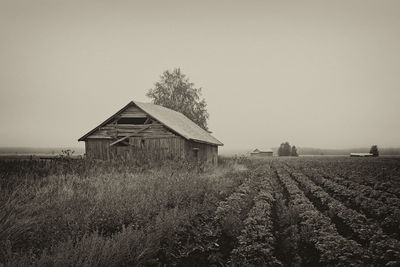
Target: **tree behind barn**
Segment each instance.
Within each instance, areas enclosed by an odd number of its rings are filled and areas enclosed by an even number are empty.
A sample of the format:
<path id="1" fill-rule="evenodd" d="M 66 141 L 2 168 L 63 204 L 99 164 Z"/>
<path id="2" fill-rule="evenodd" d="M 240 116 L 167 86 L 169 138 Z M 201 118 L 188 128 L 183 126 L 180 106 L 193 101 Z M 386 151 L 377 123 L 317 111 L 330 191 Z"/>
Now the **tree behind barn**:
<path id="1" fill-rule="evenodd" d="M 181 72 L 180 68 L 177 68 L 172 71 L 166 70 L 161 76 L 159 82 L 156 82 L 154 88 L 150 89 L 149 90 L 146 95 L 151 99 L 153 103 L 180 112 L 204 129 L 208 131 L 207 120 L 209 117 L 206 107 L 207 106 L 205 100 L 201 98 L 201 88 L 195 88 L 194 83 L 190 82 L 186 75 Z"/>

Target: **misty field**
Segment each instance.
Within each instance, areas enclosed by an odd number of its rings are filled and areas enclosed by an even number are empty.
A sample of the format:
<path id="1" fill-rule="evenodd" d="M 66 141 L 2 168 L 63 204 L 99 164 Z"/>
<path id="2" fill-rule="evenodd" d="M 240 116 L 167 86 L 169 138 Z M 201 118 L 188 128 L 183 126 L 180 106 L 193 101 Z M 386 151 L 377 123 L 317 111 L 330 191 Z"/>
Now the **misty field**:
<path id="1" fill-rule="evenodd" d="M 301 158 L 271 158 L 267 159 L 221 158 L 218 169 L 205 171 L 187 163 L 166 162 L 161 166 L 147 166 L 135 167 L 128 164 L 113 164 L 70 159 L 48 160 L 0 160 L 0 266 L 222 266 L 400 266 L 400 158 L 305 157 Z"/>

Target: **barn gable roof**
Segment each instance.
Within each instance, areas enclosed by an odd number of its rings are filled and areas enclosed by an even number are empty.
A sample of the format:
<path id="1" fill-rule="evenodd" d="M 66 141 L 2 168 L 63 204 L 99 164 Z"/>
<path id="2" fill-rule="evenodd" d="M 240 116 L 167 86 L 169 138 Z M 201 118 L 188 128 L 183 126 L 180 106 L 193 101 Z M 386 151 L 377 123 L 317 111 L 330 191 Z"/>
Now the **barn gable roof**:
<path id="1" fill-rule="evenodd" d="M 181 113 L 161 106 L 150 103 L 146 103 L 134 101 L 131 101 L 124 107 L 115 114 L 102 123 L 91 131 L 79 139 L 78 141 L 83 141 L 94 132 L 108 123 L 130 106 L 135 105 L 148 115 L 158 121 L 166 127 L 186 139 L 209 144 L 218 145 L 224 145 L 209 133 L 185 116 Z"/>

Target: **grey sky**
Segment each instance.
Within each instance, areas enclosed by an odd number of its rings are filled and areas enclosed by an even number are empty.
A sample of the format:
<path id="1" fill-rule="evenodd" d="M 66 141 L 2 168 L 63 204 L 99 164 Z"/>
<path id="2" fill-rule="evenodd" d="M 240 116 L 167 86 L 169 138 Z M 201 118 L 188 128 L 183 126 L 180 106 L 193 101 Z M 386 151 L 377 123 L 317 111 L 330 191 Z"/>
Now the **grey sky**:
<path id="1" fill-rule="evenodd" d="M 76 146 L 78 138 L 118 110 L 132 99 L 148 101 L 145 95 L 164 70 L 180 67 L 196 85 L 203 88 L 210 115 L 209 125 L 215 136 L 229 149 L 278 146 L 283 140 L 299 146 L 334 148 L 369 146 L 374 143 L 383 146 L 400 146 L 400 15 L 400 1 L 344 0 L 340 1 L 123 1 L 0 0 L 0 146 Z"/>

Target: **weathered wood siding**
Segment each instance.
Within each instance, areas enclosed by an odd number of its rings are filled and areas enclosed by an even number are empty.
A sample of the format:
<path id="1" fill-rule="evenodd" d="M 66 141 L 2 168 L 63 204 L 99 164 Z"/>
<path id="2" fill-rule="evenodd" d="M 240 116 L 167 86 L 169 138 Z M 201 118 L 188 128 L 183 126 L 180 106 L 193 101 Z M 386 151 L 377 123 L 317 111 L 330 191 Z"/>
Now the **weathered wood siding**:
<path id="1" fill-rule="evenodd" d="M 176 136 L 172 136 L 168 137 L 157 137 L 153 138 L 149 137 L 144 138 L 140 137 L 133 137 L 129 138 L 129 146 L 113 146 L 110 148 L 111 158 L 114 159 L 119 159 L 139 161 L 145 160 L 156 161 L 171 159 L 171 160 L 184 158 L 184 145 L 185 141 L 183 138 Z"/>
<path id="2" fill-rule="evenodd" d="M 86 146 L 86 156 L 91 159 L 110 160 L 139 161 L 150 161 L 173 160 L 185 159 L 189 161 L 208 164 L 216 166 L 218 162 L 218 148 L 217 146 L 194 142 L 185 140 L 184 138 L 177 136 L 173 136 L 169 137 L 157 137 L 153 138 L 149 137 L 145 138 L 139 137 L 133 137 L 129 138 L 129 146 L 110 146 L 112 140 L 102 139 L 89 139 L 85 142 Z"/>
<path id="3" fill-rule="evenodd" d="M 186 147 L 185 145 L 186 154 L 185 158 L 189 160 L 197 161 L 199 162 L 203 162 L 207 164 L 216 165 L 218 164 L 218 146 L 195 142 L 196 141 L 186 141 Z"/>
<path id="4" fill-rule="evenodd" d="M 107 139 L 117 138 L 121 136 L 125 136 L 134 133 L 139 130 L 144 129 L 144 130 L 140 132 L 140 136 L 158 136 L 162 137 L 167 136 L 175 136 L 175 134 L 173 133 L 162 124 L 153 119 L 151 124 L 139 124 L 135 125 L 129 124 L 117 124 L 117 121 L 122 118 L 147 118 L 146 114 L 135 106 L 131 106 L 119 115 L 111 122 L 104 126 L 99 128 L 91 136 L 87 137 L 96 139 L 100 138 Z"/>
<path id="5" fill-rule="evenodd" d="M 95 159 L 108 160 L 110 159 L 110 145 L 111 141 L 106 139 L 89 139 L 85 142 L 86 156 L 91 159 Z"/>
<path id="6" fill-rule="evenodd" d="M 132 118 L 136 118 L 145 117 L 148 115 L 145 113 L 137 107 L 135 106 L 131 106 L 129 107 L 118 116 L 121 118 L 125 118 L 127 117 Z"/>
<path id="7" fill-rule="evenodd" d="M 135 106 L 129 107 L 106 125 L 98 128 L 94 133 L 87 137 L 86 142 L 86 154 L 88 158 L 106 160 L 159 161 L 169 159 L 185 159 L 196 162 L 217 165 L 218 146 L 214 145 L 210 145 L 187 140 L 173 132 L 156 120 L 148 117 L 145 113 Z M 122 118 L 139 119 L 146 118 L 146 124 L 119 124 L 118 120 Z M 126 140 L 112 144 L 122 137 L 127 137 Z"/>

